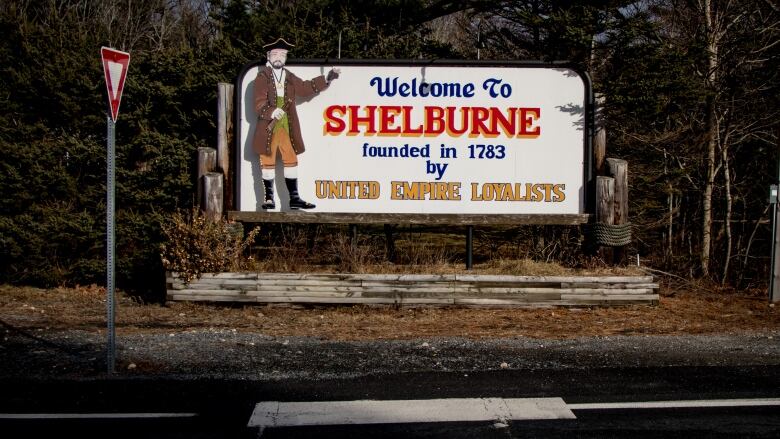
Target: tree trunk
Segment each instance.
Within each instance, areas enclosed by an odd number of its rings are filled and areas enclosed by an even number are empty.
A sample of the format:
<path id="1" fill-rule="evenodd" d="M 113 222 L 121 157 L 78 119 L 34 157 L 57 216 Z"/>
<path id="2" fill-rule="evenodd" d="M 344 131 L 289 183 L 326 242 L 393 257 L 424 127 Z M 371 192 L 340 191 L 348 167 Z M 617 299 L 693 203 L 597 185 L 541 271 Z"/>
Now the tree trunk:
<path id="1" fill-rule="evenodd" d="M 670 183 L 668 190 L 668 206 L 669 210 L 668 227 L 668 241 L 666 250 L 665 254 L 667 261 L 671 263 L 673 255 L 673 228 L 674 206 L 674 194 Z"/>
<path id="2" fill-rule="evenodd" d="M 705 89 L 707 93 L 705 110 L 706 116 L 705 136 L 707 145 L 707 177 L 703 196 L 702 239 L 700 257 L 702 276 L 709 276 L 712 224 L 712 197 L 716 172 L 716 149 L 717 143 L 716 132 L 716 109 L 715 100 L 718 58 L 718 47 L 717 34 L 713 22 L 713 14 L 711 0 L 704 0 L 703 4 L 705 20 L 705 34 L 707 41 L 707 70 L 705 78 Z"/>
<path id="3" fill-rule="evenodd" d="M 726 237 L 726 252 L 721 283 L 723 286 L 727 282 L 729 266 L 732 250 L 732 234 L 731 225 L 732 207 L 733 201 L 731 193 L 731 181 L 728 156 L 728 147 L 724 144 L 722 148 L 722 162 L 724 166 L 725 189 L 726 207 L 726 213 L 724 221 L 724 225 Z"/>
<path id="4" fill-rule="evenodd" d="M 668 184 L 668 191 L 667 198 L 669 215 L 668 222 L 668 227 L 667 231 L 668 235 L 668 240 L 665 240 L 666 248 L 664 251 L 664 256 L 667 263 L 671 263 L 673 252 L 672 245 L 673 247 L 673 220 L 674 194 L 671 180 Z M 663 151 L 664 155 L 664 177 L 668 180 L 668 172 L 667 161 L 668 159 L 665 147 Z"/>

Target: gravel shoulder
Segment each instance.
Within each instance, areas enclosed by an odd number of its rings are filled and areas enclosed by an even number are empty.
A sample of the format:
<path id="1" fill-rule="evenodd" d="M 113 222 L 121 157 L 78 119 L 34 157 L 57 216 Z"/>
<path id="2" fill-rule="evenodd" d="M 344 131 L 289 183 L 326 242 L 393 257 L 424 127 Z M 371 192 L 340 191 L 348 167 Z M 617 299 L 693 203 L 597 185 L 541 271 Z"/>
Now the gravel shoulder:
<path id="1" fill-rule="evenodd" d="M 628 367 L 713 366 L 780 366 L 780 331 L 745 334 L 703 335 L 586 337 L 557 340 L 520 338 L 502 339 L 429 338 L 404 340 L 330 341 L 306 337 L 277 337 L 227 330 L 194 330 L 189 332 L 121 335 L 117 339 L 117 375 L 126 377 L 147 376 L 222 378 L 262 380 L 351 378 L 366 375 L 437 371 L 470 373 L 504 369 L 523 370 Z M 104 376 L 106 367 L 106 334 L 75 330 L 65 330 L 34 335 L 6 332 L 0 350 L 0 377 L 85 378 Z"/>

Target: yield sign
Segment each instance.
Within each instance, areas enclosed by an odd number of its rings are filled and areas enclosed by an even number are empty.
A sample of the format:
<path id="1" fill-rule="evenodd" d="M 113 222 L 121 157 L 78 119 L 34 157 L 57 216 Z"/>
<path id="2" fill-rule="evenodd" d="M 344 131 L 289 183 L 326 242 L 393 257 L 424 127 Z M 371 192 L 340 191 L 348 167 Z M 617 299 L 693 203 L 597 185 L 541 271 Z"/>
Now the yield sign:
<path id="1" fill-rule="evenodd" d="M 108 95 L 112 119 L 116 123 L 122 93 L 124 86 L 130 58 L 131 54 L 106 47 L 101 47 L 101 55 Z"/>

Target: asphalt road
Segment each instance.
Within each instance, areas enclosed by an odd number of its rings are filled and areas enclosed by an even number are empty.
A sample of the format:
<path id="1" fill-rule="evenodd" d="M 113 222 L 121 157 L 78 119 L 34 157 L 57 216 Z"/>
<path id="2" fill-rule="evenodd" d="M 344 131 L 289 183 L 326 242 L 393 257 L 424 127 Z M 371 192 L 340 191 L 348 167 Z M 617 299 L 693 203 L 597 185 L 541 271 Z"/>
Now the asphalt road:
<path id="1" fill-rule="evenodd" d="M 256 437 L 257 431 L 246 426 L 255 404 L 262 401 L 414 400 L 438 398 L 476 398 L 491 397 L 514 398 L 560 397 L 568 404 L 638 401 L 722 400 L 731 399 L 780 398 L 780 366 L 731 366 L 606 367 L 557 370 L 530 369 L 498 370 L 482 372 L 416 372 L 369 374 L 353 377 L 326 379 L 213 379 L 149 377 L 110 377 L 66 379 L 9 377 L 0 379 L 0 414 L 60 414 L 60 419 L 18 419 L 0 418 L 0 431 L 4 438 L 57 437 L 67 434 L 76 437 L 191 438 Z M 699 437 L 780 438 L 780 405 L 753 407 L 573 410 L 576 419 L 493 422 L 434 422 L 407 424 L 341 425 L 267 428 L 262 437 L 338 437 L 373 438 L 420 437 L 433 438 L 626 437 L 636 438 Z M 169 414 L 167 418 L 140 418 L 62 419 L 63 414 L 124 414 Z"/>
<path id="2" fill-rule="evenodd" d="M 105 335 L 77 330 L 27 332 L 6 326 L 0 345 L 0 438 L 60 437 L 64 435 L 82 438 L 191 438 L 256 437 L 257 431 L 246 427 L 256 403 L 272 401 L 291 402 L 377 400 L 402 400 L 414 407 L 412 400 L 464 398 L 559 398 L 573 419 L 521 420 L 503 415 L 476 422 L 387 422 L 377 425 L 272 426 L 264 430 L 263 437 L 450 438 L 605 437 L 697 437 L 780 438 L 780 405 L 745 407 L 602 408 L 581 409 L 581 404 L 631 402 L 780 398 L 780 333 L 684 336 L 617 336 L 551 340 L 524 338 L 479 340 L 456 338 L 398 340 L 332 341 L 313 338 L 277 337 L 235 331 L 213 330 L 125 335 L 118 337 L 116 374 L 106 375 Z M 49 418 L 19 418 L 41 413 Z"/>

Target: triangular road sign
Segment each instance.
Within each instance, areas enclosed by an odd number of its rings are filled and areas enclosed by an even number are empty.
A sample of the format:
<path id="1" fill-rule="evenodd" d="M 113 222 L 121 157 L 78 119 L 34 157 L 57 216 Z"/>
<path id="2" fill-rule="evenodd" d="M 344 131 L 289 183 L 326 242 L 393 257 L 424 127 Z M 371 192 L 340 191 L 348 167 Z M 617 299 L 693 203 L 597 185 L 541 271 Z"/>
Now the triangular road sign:
<path id="1" fill-rule="evenodd" d="M 122 94 L 129 64 L 131 54 L 106 47 L 101 47 L 101 55 L 107 90 L 112 119 L 115 122 L 117 118 Z"/>

